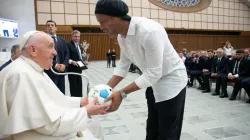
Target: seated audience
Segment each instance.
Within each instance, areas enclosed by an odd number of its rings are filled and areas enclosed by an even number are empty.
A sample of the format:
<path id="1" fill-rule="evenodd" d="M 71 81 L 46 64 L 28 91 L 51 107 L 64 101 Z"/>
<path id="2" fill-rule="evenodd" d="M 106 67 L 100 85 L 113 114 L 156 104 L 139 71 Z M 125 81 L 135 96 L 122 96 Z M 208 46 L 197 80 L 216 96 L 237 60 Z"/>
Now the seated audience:
<path id="1" fill-rule="evenodd" d="M 237 50 L 236 53 L 236 58 L 232 60 L 232 61 L 228 66 L 228 79 L 233 80 L 235 80 L 235 83 L 233 91 L 231 97 L 230 96 L 229 100 L 235 100 L 238 93 L 241 90 L 242 86 L 241 81 L 250 76 L 250 71 L 247 61 L 249 60 L 245 60 L 244 57 L 244 51 L 242 50 Z"/>
<path id="2" fill-rule="evenodd" d="M 204 69 L 205 64 L 205 60 L 204 56 L 199 56 L 197 53 L 193 59 L 190 70 L 190 84 L 187 86 L 192 87 L 193 85 L 194 78 L 197 78 L 195 79 L 199 82 L 200 86 L 199 89 L 204 89 L 204 87 L 202 86 L 204 86 L 203 82 L 201 78 L 202 74 L 202 70 Z"/>
<path id="3" fill-rule="evenodd" d="M 206 93 L 211 91 L 209 81 L 209 79 L 211 75 L 212 68 L 212 64 L 214 57 L 213 59 L 213 54 L 212 50 L 207 51 L 208 53 L 208 57 L 206 57 L 204 69 L 202 71 L 202 77 L 204 84 L 204 91 L 203 89 L 202 93 Z"/>
<path id="4" fill-rule="evenodd" d="M 213 62 L 211 78 L 216 78 L 216 88 L 214 93 L 212 94 L 213 96 L 220 95 L 219 97 L 222 98 L 228 97 L 227 88 L 227 81 L 228 71 L 227 73 L 228 58 L 224 56 L 223 49 L 219 48 L 218 50 L 217 48 L 217 58 L 214 59 L 215 62 Z M 222 88 L 222 92 L 220 94 L 220 88 Z"/>
<path id="5" fill-rule="evenodd" d="M 184 63 L 186 59 L 184 56 L 182 52 L 180 53 L 179 54 L 180 59 L 181 58 Z"/>
<path id="6" fill-rule="evenodd" d="M 250 54 L 249 49 L 245 49 L 244 51 L 244 55 L 245 59 L 246 59 L 250 60 Z"/>

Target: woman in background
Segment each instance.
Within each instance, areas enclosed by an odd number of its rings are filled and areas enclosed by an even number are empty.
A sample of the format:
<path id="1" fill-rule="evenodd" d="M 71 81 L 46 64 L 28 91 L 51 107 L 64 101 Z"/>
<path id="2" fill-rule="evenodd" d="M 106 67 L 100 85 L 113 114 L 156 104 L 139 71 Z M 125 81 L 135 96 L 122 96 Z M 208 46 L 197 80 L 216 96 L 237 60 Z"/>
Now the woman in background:
<path id="1" fill-rule="evenodd" d="M 224 52 L 224 54 L 229 58 L 233 57 L 232 56 L 233 50 L 233 48 L 230 42 L 228 40 L 223 48 Z"/>

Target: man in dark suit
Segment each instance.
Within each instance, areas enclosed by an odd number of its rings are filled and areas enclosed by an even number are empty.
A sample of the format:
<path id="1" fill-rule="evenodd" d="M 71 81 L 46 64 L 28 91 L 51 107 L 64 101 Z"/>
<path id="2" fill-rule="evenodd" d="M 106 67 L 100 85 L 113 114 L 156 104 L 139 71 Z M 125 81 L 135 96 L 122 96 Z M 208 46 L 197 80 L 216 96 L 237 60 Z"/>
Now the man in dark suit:
<path id="1" fill-rule="evenodd" d="M 242 86 L 241 81 L 246 78 L 250 76 L 250 73 L 248 64 L 244 58 L 244 51 L 242 50 L 238 50 L 237 49 L 235 58 L 230 64 L 229 62 L 228 73 L 228 79 L 235 80 L 236 80 L 232 94 L 229 100 L 235 100 L 238 93 L 241 90 Z"/>
<path id="2" fill-rule="evenodd" d="M 11 59 L 4 64 L 0 67 L 0 71 L 2 71 L 2 69 L 3 69 L 13 61 L 19 57 L 20 55 L 20 47 L 17 43 L 16 45 L 13 45 L 11 49 Z"/>
<path id="3" fill-rule="evenodd" d="M 68 70 L 69 72 L 82 73 L 82 71 L 77 63 L 78 61 L 82 61 L 81 53 L 82 47 L 80 47 L 80 32 L 76 30 L 75 29 L 72 33 L 72 40 L 66 44 L 70 53 L 69 58 L 69 68 Z M 82 97 L 82 80 L 81 76 L 75 75 L 68 75 L 71 96 L 78 97 Z"/>
<path id="4" fill-rule="evenodd" d="M 218 50 L 217 48 L 217 58 L 213 60 L 215 61 L 212 67 L 212 72 L 211 77 L 216 78 L 216 87 L 215 92 L 211 95 L 215 96 L 216 95 L 221 95 L 218 97 L 223 98 L 228 97 L 227 88 L 227 78 L 228 74 L 227 69 L 228 62 L 228 58 L 224 56 L 223 49 L 219 48 Z M 220 87 L 222 87 L 222 91 L 220 94 Z"/>
<path id="5" fill-rule="evenodd" d="M 199 82 L 200 86 L 201 87 L 197 88 L 203 90 L 204 89 L 204 85 L 202 79 L 201 80 L 202 72 L 203 68 L 204 70 L 205 62 L 205 52 L 203 51 L 201 56 L 200 57 L 197 53 L 193 59 L 193 61 L 191 65 L 190 76 L 190 85 L 188 86 L 192 87 L 193 85 L 194 78 L 197 78 L 195 79 Z"/>
<path id="6" fill-rule="evenodd" d="M 56 50 L 57 54 L 54 58 L 53 61 L 53 65 L 52 67 L 54 71 L 63 73 L 66 72 L 69 61 L 69 52 L 64 39 L 56 35 L 56 29 L 57 31 L 56 24 L 53 20 L 48 20 L 46 23 L 46 29 L 47 33 L 51 36 L 54 41 L 54 46 Z M 54 74 L 51 70 L 45 70 L 45 71 L 51 79 L 60 90 L 64 95 L 65 93 L 65 76 L 63 75 L 58 75 Z"/>
<path id="7" fill-rule="evenodd" d="M 212 50 L 208 50 L 210 51 L 206 51 L 208 52 L 208 56 L 205 61 L 205 66 L 203 70 L 202 69 L 203 74 L 202 72 L 202 77 L 204 84 L 204 91 L 203 89 L 202 93 L 206 93 L 211 91 L 209 83 L 209 79 L 211 75 L 213 58 L 213 54 Z"/>

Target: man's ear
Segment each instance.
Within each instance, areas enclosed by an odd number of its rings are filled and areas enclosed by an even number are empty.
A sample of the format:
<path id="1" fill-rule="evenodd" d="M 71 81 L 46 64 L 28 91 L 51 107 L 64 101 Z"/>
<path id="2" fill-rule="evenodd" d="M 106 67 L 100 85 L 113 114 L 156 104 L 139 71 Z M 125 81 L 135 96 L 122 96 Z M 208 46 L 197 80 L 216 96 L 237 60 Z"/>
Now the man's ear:
<path id="1" fill-rule="evenodd" d="M 31 45 L 27 46 L 28 52 L 31 54 L 29 55 L 35 56 L 37 51 L 34 45 Z"/>

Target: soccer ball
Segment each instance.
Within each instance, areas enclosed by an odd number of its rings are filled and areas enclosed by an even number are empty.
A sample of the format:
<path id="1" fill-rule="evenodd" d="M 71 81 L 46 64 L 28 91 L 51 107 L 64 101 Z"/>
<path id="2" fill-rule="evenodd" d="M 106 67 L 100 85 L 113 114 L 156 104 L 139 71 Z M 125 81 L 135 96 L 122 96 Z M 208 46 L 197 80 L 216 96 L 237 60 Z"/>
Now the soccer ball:
<path id="1" fill-rule="evenodd" d="M 96 96 L 97 98 L 98 99 L 96 104 L 101 105 L 106 104 L 110 105 L 112 104 L 112 100 L 111 100 L 107 102 L 105 102 L 105 99 L 109 97 L 112 94 L 113 90 L 110 86 L 102 84 L 98 85 L 97 85 L 90 89 L 89 93 L 88 94 L 88 101 L 91 102 Z M 107 110 L 110 108 L 105 109 Z"/>

